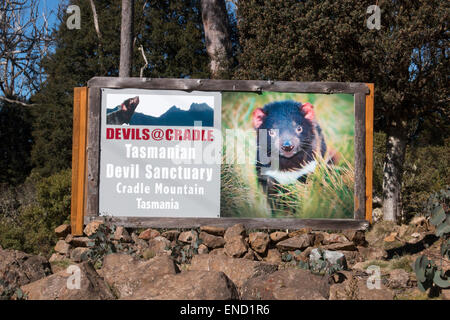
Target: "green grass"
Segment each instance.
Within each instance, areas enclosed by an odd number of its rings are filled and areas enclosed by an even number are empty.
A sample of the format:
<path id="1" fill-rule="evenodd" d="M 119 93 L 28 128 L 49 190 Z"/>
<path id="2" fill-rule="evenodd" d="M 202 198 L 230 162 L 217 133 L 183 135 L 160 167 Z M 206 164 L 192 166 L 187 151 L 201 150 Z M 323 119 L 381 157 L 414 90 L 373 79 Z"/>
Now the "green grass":
<path id="1" fill-rule="evenodd" d="M 224 142 L 224 159 L 221 175 L 221 211 L 223 217 L 271 217 L 271 213 L 264 193 L 258 185 L 254 162 L 256 158 L 256 135 L 252 127 L 251 115 L 254 109 L 261 107 L 270 102 L 290 99 L 302 102 L 311 102 L 314 106 L 317 119 L 323 131 L 328 146 L 337 151 L 340 156 L 339 162 L 334 166 L 327 166 L 322 159 L 318 159 L 319 165 L 315 172 L 309 176 L 306 184 L 298 183 L 286 186 L 284 192 L 278 196 L 277 201 L 290 209 L 277 212 L 277 217 L 318 218 L 353 218 L 354 200 L 354 101 L 352 95 L 344 94 L 337 94 L 329 95 L 266 92 L 260 95 L 253 93 L 223 93 L 222 108 L 222 124 L 225 138 L 227 129 L 241 129 L 245 134 L 236 135 L 235 150 L 227 150 Z M 240 158 L 245 155 L 246 159 Z M 235 160 L 230 163 L 229 159 Z"/>

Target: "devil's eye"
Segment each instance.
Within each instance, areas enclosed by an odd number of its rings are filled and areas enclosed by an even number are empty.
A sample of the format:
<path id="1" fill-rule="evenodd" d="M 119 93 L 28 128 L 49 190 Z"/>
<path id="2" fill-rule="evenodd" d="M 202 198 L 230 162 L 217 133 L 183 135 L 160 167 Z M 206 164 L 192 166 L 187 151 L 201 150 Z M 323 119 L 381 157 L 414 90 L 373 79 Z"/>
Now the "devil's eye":
<path id="1" fill-rule="evenodd" d="M 298 134 L 302 132 L 303 130 L 303 129 L 300 125 L 296 127 L 296 131 Z"/>
<path id="2" fill-rule="evenodd" d="M 268 134 L 272 137 L 274 137 L 276 135 L 276 131 L 273 129 L 269 129 Z"/>

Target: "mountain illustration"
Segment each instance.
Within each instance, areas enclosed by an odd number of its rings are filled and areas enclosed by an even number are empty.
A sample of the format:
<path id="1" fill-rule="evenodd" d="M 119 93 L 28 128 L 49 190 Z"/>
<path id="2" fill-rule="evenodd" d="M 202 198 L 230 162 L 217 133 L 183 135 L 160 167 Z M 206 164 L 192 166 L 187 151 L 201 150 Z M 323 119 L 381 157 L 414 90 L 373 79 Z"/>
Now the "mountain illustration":
<path id="1" fill-rule="evenodd" d="M 194 126 L 194 122 L 201 121 L 203 127 L 213 127 L 214 123 L 214 111 L 207 103 L 192 103 L 189 110 L 182 110 L 175 106 L 173 106 L 160 116 L 156 117 L 150 116 L 136 111 L 131 118 L 130 125 L 149 125 L 172 126 Z M 107 109 L 107 113 L 111 112 L 115 109 Z"/>

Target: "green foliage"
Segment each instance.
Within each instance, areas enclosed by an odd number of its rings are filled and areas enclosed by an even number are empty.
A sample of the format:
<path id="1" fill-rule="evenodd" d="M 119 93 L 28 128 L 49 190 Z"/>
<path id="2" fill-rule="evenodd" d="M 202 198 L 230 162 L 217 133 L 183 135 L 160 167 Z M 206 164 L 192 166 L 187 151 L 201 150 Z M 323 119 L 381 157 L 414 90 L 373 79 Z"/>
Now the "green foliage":
<path id="1" fill-rule="evenodd" d="M 89 258 L 93 264 L 96 269 L 100 269 L 103 264 L 103 259 L 106 255 L 111 254 L 123 249 L 120 242 L 116 244 L 114 241 L 114 233 L 117 227 L 107 222 L 100 225 L 95 233 L 88 237 L 93 241 L 90 244 L 91 250 Z"/>
<path id="2" fill-rule="evenodd" d="M 31 117 L 30 112 L 27 108 L 20 105 L 16 105 L 0 101 L 0 182 L 15 185 L 22 183 L 30 172 L 31 166 L 31 148 L 32 144 L 31 129 Z"/>
<path id="3" fill-rule="evenodd" d="M 54 231 L 55 228 L 68 220 L 70 209 L 71 170 L 64 170 L 47 178 L 42 178 L 37 175 L 32 175 L 21 188 L 10 191 L 16 193 L 17 201 L 17 207 L 12 211 L 4 212 L 0 212 L 0 245 L 6 248 L 15 249 L 34 254 L 42 253 L 48 255 L 50 254 L 57 240 Z M 35 186 L 35 189 L 28 186 Z M 23 190 L 24 194 L 20 194 Z"/>
<path id="4" fill-rule="evenodd" d="M 442 238 L 441 253 L 444 257 L 450 258 L 449 253 L 450 255 L 450 213 L 448 203 L 450 196 L 450 186 L 446 190 L 442 190 L 438 193 L 436 193 L 430 197 L 427 206 L 427 210 L 430 215 L 430 223 L 436 227 L 435 235 Z M 429 288 L 433 287 L 434 285 L 441 288 L 450 288 L 450 281 L 441 268 L 436 265 L 433 261 L 422 255 L 415 261 L 414 270 L 417 276 L 419 289 L 425 291 Z"/>

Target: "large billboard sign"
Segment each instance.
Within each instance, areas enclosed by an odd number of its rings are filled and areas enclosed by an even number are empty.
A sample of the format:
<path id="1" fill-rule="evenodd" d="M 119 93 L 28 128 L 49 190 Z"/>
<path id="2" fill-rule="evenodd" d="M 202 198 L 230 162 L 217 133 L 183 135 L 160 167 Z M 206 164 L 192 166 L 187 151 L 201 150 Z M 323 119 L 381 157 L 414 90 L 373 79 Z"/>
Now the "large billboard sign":
<path id="1" fill-rule="evenodd" d="M 110 217 L 117 222 L 129 226 L 178 227 L 191 227 L 207 224 L 227 226 L 241 221 L 249 227 L 284 228 L 312 227 L 322 229 L 359 229 L 367 227 L 371 210 L 373 86 L 360 83 L 283 82 L 177 79 L 94 78 L 89 81 L 85 97 L 87 108 L 85 115 L 87 127 L 77 126 L 76 121 L 82 121 L 82 115 L 74 118 L 74 160 L 77 170 L 73 183 L 77 186 L 72 213 L 73 220 L 88 222 L 99 217 Z M 75 126 L 83 128 L 88 140 L 83 154 L 83 145 L 75 147 L 77 135 L 83 142 L 83 133 Z"/>

